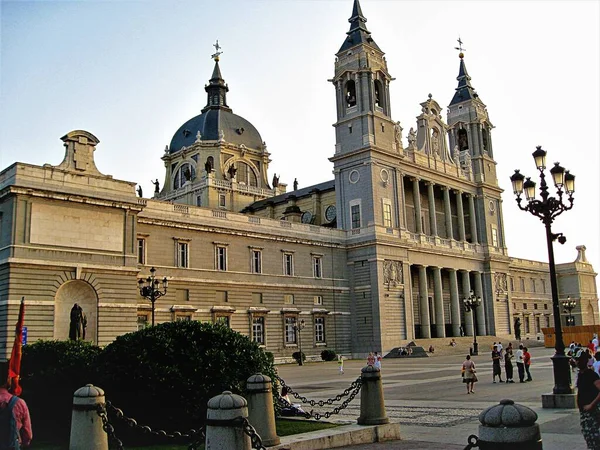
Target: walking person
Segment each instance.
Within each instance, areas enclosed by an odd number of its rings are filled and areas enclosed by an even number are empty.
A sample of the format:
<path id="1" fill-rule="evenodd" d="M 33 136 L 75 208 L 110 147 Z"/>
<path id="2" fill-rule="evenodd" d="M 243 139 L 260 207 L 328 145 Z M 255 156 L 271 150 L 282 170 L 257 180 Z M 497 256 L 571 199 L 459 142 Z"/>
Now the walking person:
<path id="1" fill-rule="evenodd" d="M 532 381 L 532 378 L 530 372 L 531 359 L 531 355 L 528 351 L 528 347 L 524 347 L 523 350 L 523 357 L 525 372 L 526 370 L 527 377 L 526 381 Z"/>
<path id="2" fill-rule="evenodd" d="M 382 355 L 377 352 L 375 352 L 375 362 L 374 366 L 380 370 L 381 370 L 382 364 L 381 366 L 382 360 Z"/>
<path id="3" fill-rule="evenodd" d="M 29 411 L 25 401 L 10 393 L 5 382 L 8 378 L 9 361 L 0 363 L 0 380 L 4 380 L 0 384 L 0 431 L 0 448 L 12 449 L 16 449 L 29 446 L 32 439 L 32 429 Z"/>
<path id="4" fill-rule="evenodd" d="M 342 354 L 338 355 L 338 359 L 339 375 L 344 374 L 344 367 L 343 369 L 344 362 L 344 358 Z"/>
<path id="5" fill-rule="evenodd" d="M 491 355 L 492 356 L 493 368 L 493 383 L 496 383 L 496 377 L 497 375 L 501 384 L 503 381 L 501 377 L 501 367 L 500 362 L 501 358 L 497 345 L 494 345 L 493 348 Z"/>
<path id="6" fill-rule="evenodd" d="M 462 367 L 463 379 L 463 383 L 466 383 L 467 387 L 467 394 L 474 393 L 473 389 L 474 383 L 478 381 L 476 374 L 475 364 L 471 359 L 471 355 L 467 355 L 466 359 L 463 363 Z"/>
<path id="7" fill-rule="evenodd" d="M 579 369 L 576 385 L 578 390 L 577 397 L 577 403 L 580 413 L 580 423 L 583 436 L 587 444 L 588 449 L 600 449 L 600 376 L 588 367 L 588 357 L 583 355 L 578 360 L 577 364 Z"/>
<path id="8" fill-rule="evenodd" d="M 513 367 L 512 360 L 514 357 L 511 344 L 509 342 L 509 345 L 506 350 L 505 352 L 504 359 L 505 367 L 506 383 L 514 383 L 513 376 Z"/>
<path id="9" fill-rule="evenodd" d="M 525 370 L 523 356 L 524 353 L 523 348 L 523 344 L 520 344 L 518 349 L 516 353 L 516 360 L 518 372 L 520 383 L 524 383 L 525 375 Z"/>

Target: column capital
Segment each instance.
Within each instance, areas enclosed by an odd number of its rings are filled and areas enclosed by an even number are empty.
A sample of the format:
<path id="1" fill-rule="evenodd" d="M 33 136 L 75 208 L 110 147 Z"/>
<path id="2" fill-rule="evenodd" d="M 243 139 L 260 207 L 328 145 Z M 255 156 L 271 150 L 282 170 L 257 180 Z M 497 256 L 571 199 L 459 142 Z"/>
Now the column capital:
<path id="1" fill-rule="evenodd" d="M 428 180 L 424 180 L 424 184 L 427 186 L 433 186 L 436 184 L 432 181 Z"/>
<path id="2" fill-rule="evenodd" d="M 444 185 L 439 185 L 440 189 L 443 191 L 449 191 L 452 189 L 448 186 Z"/>
<path id="3" fill-rule="evenodd" d="M 463 192 L 459 189 L 453 188 L 451 188 L 451 191 L 453 194 L 462 195 Z"/>
<path id="4" fill-rule="evenodd" d="M 410 181 L 415 182 L 415 181 L 418 182 L 420 181 L 420 178 L 415 176 L 409 175 L 407 175 Z"/>

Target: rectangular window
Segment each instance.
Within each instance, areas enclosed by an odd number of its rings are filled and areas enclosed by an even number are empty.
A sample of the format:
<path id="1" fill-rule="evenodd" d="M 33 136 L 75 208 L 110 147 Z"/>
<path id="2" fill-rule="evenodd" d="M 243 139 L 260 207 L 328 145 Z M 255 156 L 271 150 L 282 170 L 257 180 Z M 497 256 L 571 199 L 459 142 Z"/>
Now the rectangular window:
<path id="1" fill-rule="evenodd" d="M 534 309 L 537 310 L 538 308 L 538 304 L 536 303 L 534 303 Z"/>
<path id="2" fill-rule="evenodd" d="M 530 318 L 531 317 L 527 316 L 525 318 L 525 331 L 526 333 L 530 333 Z"/>
<path id="3" fill-rule="evenodd" d="M 230 328 L 230 317 L 225 315 L 221 316 L 216 316 L 215 321 L 215 323 L 219 323 L 226 326 L 226 327 Z"/>
<path id="4" fill-rule="evenodd" d="M 523 309 L 525 310 L 529 309 L 527 307 L 527 303 L 523 303 Z"/>
<path id="5" fill-rule="evenodd" d="M 521 277 L 520 280 L 520 290 L 523 292 L 525 292 L 525 282 L 524 278 Z"/>
<path id="6" fill-rule="evenodd" d="M 361 228 L 360 205 L 361 204 L 356 204 L 351 206 L 351 228 L 354 229 Z"/>
<path id="7" fill-rule="evenodd" d="M 285 304 L 289 305 L 294 304 L 294 295 L 292 294 L 285 294 L 284 297 L 284 304 Z"/>
<path id="8" fill-rule="evenodd" d="M 187 302 L 189 301 L 189 290 L 187 289 L 176 289 L 176 298 L 178 303 Z"/>
<path id="9" fill-rule="evenodd" d="M 546 324 L 546 328 L 549 328 L 550 326 L 550 316 L 546 316 L 545 318 Z"/>
<path id="10" fill-rule="evenodd" d="M 318 343 L 325 343 L 325 318 L 323 317 L 315 317 L 315 342 Z"/>
<path id="11" fill-rule="evenodd" d="M 285 319 L 285 344 L 297 344 L 296 328 L 297 318 L 293 316 L 286 316 Z"/>
<path id="12" fill-rule="evenodd" d="M 228 302 L 228 292 L 226 291 L 216 291 L 216 299 L 217 303 L 224 303 Z"/>
<path id="13" fill-rule="evenodd" d="M 284 253 L 283 257 L 284 271 L 284 275 L 291 276 L 293 276 L 294 272 L 293 258 L 293 254 L 291 253 Z"/>
<path id="14" fill-rule="evenodd" d="M 323 296 L 314 296 L 313 301 L 315 306 L 316 305 L 323 305 Z"/>
<path id="15" fill-rule="evenodd" d="M 384 198 L 383 203 L 383 226 L 387 228 L 391 228 L 392 226 L 392 209 L 390 201 Z"/>
<path id="16" fill-rule="evenodd" d="M 225 194 L 219 194 L 219 207 L 221 208 L 225 208 L 226 206 L 226 198 Z"/>
<path id="17" fill-rule="evenodd" d="M 548 304 L 544 304 L 544 309 L 547 310 L 548 310 Z"/>
<path id="18" fill-rule="evenodd" d="M 546 291 L 546 282 L 543 278 L 541 281 L 542 287 L 542 291 L 545 295 Z"/>
<path id="19" fill-rule="evenodd" d="M 138 244 L 137 249 L 137 260 L 138 264 L 145 264 L 146 262 L 146 240 L 142 238 L 138 238 L 137 241 Z"/>
<path id="20" fill-rule="evenodd" d="M 191 321 L 192 319 L 192 318 L 191 314 L 178 314 L 176 317 L 176 321 Z"/>
<path id="21" fill-rule="evenodd" d="M 493 226 L 491 230 L 492 240 L 492 244 L 494 247 L 498 247 L 498 233 L 496 228 L 494 227 Z"/>
<path id="22" fill-rule="evenodd" d="M 202 196 L 197 196 L 196 199 L 196 206 L 198 206 L 198 207 L 202 206 L 201 197 Z"/>
<path id="23" fill-rule="evenodd" d="M 252 303 L 255 304 L 262 304 L 263 302 L 263 297 L 262 293 L 252 293 Z"/>
<path id="24" fill-rule="evenodd" d="M 260 345 L 265 345 L 265 337 L 264 326 L 265 322 L 264 317 L 260 316 L 258 317 L 253 317 L 252 328 L 252 338 L 254 342 Z"/>
<path id="25" fill-rule="evenodd" d="M 313 274 L 314 278 L 322 278 L 322 257 L 320 256 L 313 256 Z"/>
<path id="26" fill-rule="evenodd" d="M 534 294 L 536 291 L 536 284 L 535 279 L 531 279 L 532 291 Z"/>
<path id="27" fill-rule="evenodd" d="M 227 248 L 224 246 L 217 246 L 216 249 L 216 269 L 220 271 L 226 271 L 227 269 Z"/>
<path id="28" fill-rule="evenodd" d="M 535 331 L 536 333 L 540 333 L 541 332 L 540 317 L 538 316 L 536 317 L 535 318 Z"/>
<path id="29" fill-rule="evenodd" d="M 183 268 L 189 268 L 189 248 L 187 242 L 177 242 L 177 266 Z"/>
<path id="30" fill-rule="evenodd" d="M 514 291 L 514 278 L 512 277 L 510 277 L 510 285 L 511 291 Z"/>
<path id="31" fill-rule="evenodd" d="M 148 314 L 138 314 L 137 317 L 137 327 L 138 331 L 143 329 L 149 326 L 149 318 Z"/>
<path id="32" fill-rule="evenodd" d="M 252 273 L 258 273 L 258 274 L 262 273 L 262 252 L 259 250 L 252 250 L 251 253 L 251 259 Z"/>

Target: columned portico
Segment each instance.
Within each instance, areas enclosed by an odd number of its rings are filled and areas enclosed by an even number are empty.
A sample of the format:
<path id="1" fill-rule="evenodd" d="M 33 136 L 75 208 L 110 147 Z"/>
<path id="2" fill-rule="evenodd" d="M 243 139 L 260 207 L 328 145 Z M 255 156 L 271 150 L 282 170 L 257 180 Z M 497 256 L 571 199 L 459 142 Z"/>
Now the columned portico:
<path id="1" fill-rule="evenodd" d="M 457 271 L 454 269 L 447 269 L 449 274 L 450 286 L 450 304 L 452 324 L 452 332 L 454 336 L 460 336 L 461 316 L 461 309 L 459 293 L 458 288 Z"/>
<path id="2" fill-rule="evenodd" d="M 423 232 L 421 216 L 420 190 L 419 185 L 419 178 L 411 178 L 413 185 L 413 197 L 415 216 L 415 229 L 417 234 L 422 234 Z"/>
<path id="3" fill-rule="evenodd" d="M 438 235 L 437 226 L 436 213 L 434 191 L 434 186 L 432 182 L 427 182 L 426 185 L 427 185 L 428 197 L 429 211 L 430 229 L 430 233 L 433 237 Z"/>
<path id="4" fill-rule="evenodd" d="M 424 338 L 430 338 L 431 336 L 430 316 L 429 305 L 428 284 L 427 279 L 426 266 L 420 265 L 418 266 L 419 282 L 419 307 L 421 330 L 421 336 Z"/>
<path id="5" fill-rule="evenodd" d="M 434 286 L 434 299 L 435 313 L 436 337 L 446 337 L 445 330 L 445 323 L 443 302 L 441 268 L 439 267 L 432 267 Z"/>
<path id="6" fill-rule="evenodd" d="M 462 286 L 463 290 L 462 293 L 462 298 L 466 298 L 470 296 L 471 285 L 470 284 L 470 275 L 468 271 L 461 270 L 462 280 Z M 467 313 L 465 316 L 465 334 L 471 336 L 473 335 L 473 318 L 471 313 Z"/>
<path id="7" fill-rule="evenodd" d="M 458 190 L 456 192 L 457 214 L 458 223 L 459 239 L 461 241 L 465 241 L 466 239 L 465 229 L 464 216 L 463 202 L 462 197 L 462 192 Z"/>
<path id="8" fill-rule="evenodd" d="M 470 221 L 471 237 L 473 245 L 478 243 L 477 230 L 477 226 L 475 212 L 474 197 L 472 194 L 468 194 L 469 213 Z"/>
<path id="9" fill-rule="evenodd" d="M 442 188 L 444 200 L 445 219 L 447 234 L 447 239 L 453 239 L 452 215 L 451 212 L 450 194 L 448 186 L 443 186 Z"/>
<path id="10" fill-rule="evenodd" d="M 475 309 L 477 316 L 477 335 L 486 335 L 485 310 L 485 301 L 482 284 L 482 276 L 481 272 L 473 272 L 474 278 L 474 289 L 475 295 L 483 300 L 480 306 Z"/>

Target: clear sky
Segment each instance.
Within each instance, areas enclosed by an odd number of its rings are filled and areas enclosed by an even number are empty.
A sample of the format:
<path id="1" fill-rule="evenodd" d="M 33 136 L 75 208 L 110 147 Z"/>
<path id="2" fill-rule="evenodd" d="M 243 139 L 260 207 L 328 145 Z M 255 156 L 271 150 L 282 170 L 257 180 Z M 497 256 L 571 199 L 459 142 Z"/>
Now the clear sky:
<path id="1" fill-rule="evenodd" d="M 335 95 L 329 79 L 333 77 L 334 57 L 348 32 L 353 0 L 323 0 L 117 1 L 1 1 L 0 115 L 0 168 L 18 161 L 35 164 L 60 164 L 64 153 L 60 137 L 74 129 L 84 129 L 99 137 L 95 163 L 101 172 L 141 184 L 147 196 L 152 192 L 151 179 L 164 180 L 163 151 L 180 125 L 197 114 L 206 103 L 205 85 L 213 70 L 212 45 L 218 38 L 222 48 L 221 71 L 229 87 L 228 102 L 234 112 L 252 122 L 268 145 L 272 160 L 268 178 L 275 172 L 290 186 L 296 177 L 301 188 L 334 178 L 329 160 L 334 151 Z M 492 136 L 503 198 L 508 249 L 511 256 L 548 261 L 543 227 L 538 219 L 517 209 L 509 179 L 515 168 L 537 180 L 532 154 L 538 144 L 548 151 L 548 163 L 558 161 L 576 175 L 575 207 L 557 218 L 553 230 L 567 235 L 567 244 L 555 246 L 558 263 L 575 260 L 577 244 L 586 244 L 590 261 L 600 270 L 599 49 L 600 10 L 598 1 L 360 1 L 374 39 L 385 53 L 394 81 L 391 86 L 392 115 L 408 132 L 429 92 L 442 105 L 448 105 L 457 83 L 459 60 L 454 49 L 459 34 L 464 43 L 466 67 L 495 127 Z"/>

